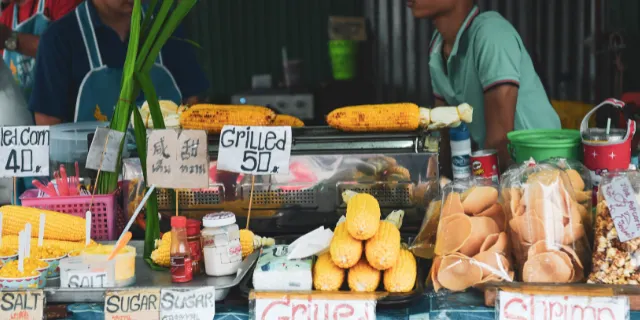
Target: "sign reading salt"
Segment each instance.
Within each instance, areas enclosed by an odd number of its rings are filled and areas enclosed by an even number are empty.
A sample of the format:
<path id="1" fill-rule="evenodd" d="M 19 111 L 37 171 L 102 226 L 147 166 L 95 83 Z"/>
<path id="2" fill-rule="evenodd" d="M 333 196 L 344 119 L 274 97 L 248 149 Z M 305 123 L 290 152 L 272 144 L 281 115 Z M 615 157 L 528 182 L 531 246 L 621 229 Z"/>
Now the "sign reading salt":
<path id="1" fill-rule="evenodd" d="M 29 290 L 25 291 L 6 291 L 0 293 L 0 319 L 10 319 L 39 320 L 44 318 L 44 302 L 45 296 L 43 290 Z"/>
<path id="2" fill-rule="evenodd" d="M 600 297 L 570 296 L 536 295 L 524 294 L 500 291 L 499 298 L 496 308 L 500 319 L 517 320 L 560 320 L 571 319 L 594 320 L 600 319 L 623 320 L 629 319 L 629 301 L 627 296 Z"/>
<path id="3" fill-rule="evenodd" d="M 194 320 L 209 320 L 215 318 L 215 287 L 202 287 L 195 289 L 162 289 L 160 296 L 160 319 L 165 320 L 191 319 Z"/>
<path id="4" fill-rule="evenodd" d="M 628 178 L 623 176 L 619 176 L 612 179 L 610 183 L 600 186 L 608 207 L 620 241 L 625 242 L 640 237 L 640 206 L 637 201 L 636 194 Z"/>
<path id="5" fill-rule="evenodd" d="M 146 163 L 147 169 L 148 185 L 155 185 L 161 188 L 189 189 L 198 188 L 208 188 L 209 179 L 208 175 L 209 163 L 207 151 L 207 136 L 205 131 L 199 130 L 183 130 L 163 129 L 161 130 L 153 130 L 148 134 L 147 147 L 147 159 Z"/>
<path id="6" fill-rule="evenodd" d="M 0 127 L 0 178 L 19 177 L 49 176 L 49 158 L 50 136 L 50 126 L 17 126 L 15 127 Z"/>
<path id="7" fill-rule="evenodd" d="M 292 139 L 291 127 L 283 127 L 235 126 L 225 125 L 220 134 L 217 169 L 226 171 L 257 175 L 286 174 L 289 170 L 289 163 L 291 151 Z"/>

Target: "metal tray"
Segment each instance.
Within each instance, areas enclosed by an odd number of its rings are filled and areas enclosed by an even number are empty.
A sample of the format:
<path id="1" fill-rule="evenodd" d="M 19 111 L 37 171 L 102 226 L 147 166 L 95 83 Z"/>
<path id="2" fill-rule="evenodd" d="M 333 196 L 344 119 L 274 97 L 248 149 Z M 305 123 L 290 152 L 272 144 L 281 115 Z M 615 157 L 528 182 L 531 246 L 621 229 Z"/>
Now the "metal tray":
<path id="1" fill-rule="evenodd" d="M 404 307 L 419 299 L 423 295 L 426 276 L 427 264 L 425 260 L 417 257 L 417 273 L 416 282 L 413 291 L 405 293 L 388 293 L 382 298 L 377 301 L 377 305 L 389 308 Z M 239 285 L 241 296 L 248 299 L 250 293 L 253 289 L 252 281 L 254 269 L 256 264 L 254 263 L 248 273 L 241 281 Z M 301 235 L 288 235 L 275 237 L 276 244 L 289 244 L 299 237 Z M 403 241 L 409 243 L 413 236 L 402 234 Z M 349 291 L 345 281 L 340 291 Z M 378 291 L 383 291 L 382 280 Z"/>

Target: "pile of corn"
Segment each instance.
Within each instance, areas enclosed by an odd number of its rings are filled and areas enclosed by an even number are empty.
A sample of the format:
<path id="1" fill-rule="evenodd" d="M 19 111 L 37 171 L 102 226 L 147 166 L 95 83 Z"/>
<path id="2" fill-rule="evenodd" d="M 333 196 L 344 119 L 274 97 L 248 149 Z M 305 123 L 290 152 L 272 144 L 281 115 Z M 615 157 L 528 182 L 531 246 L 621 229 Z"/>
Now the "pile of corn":
<path id="1" fill-rule="evenodd" d="M 260 106 L 240 105 L 227 105 L 200 104 L 192 106 L 180 114 L 180 125 L 185 129 L 193 129 L 204 130 L 212 134 L 220 133 L 224 125 L 251 126 L 283 126 L 300 127 L 304 126 L 304 122 L 296 117 L 285 115 L 276 115 L 273 111 L 268 108 Z"/>
<path id="2" fill-rule="evenodd" d="M 314 265 L 313 282 L 316 290 L 329 291 L 339 290 L 344 281 L 344 273 L 348 269 L 347 282 L 350 289 L 357 292 L 373 292 L 380 286 L 381 278 L 385 290 L 389 292 L 408 292 L 413 289 L 417 275 L 417 264 L 413 254 L 401 246 L 400 229 L 404 212 L 400 210 L 392 212 L 386 219 L 381 221 L 381 215 L 378 201 L 369 194 L 346 191 L 342 196 L 347 205 L 346 218 L 338 222 L 330 246 L 329 252 L 319 257 Z"/>

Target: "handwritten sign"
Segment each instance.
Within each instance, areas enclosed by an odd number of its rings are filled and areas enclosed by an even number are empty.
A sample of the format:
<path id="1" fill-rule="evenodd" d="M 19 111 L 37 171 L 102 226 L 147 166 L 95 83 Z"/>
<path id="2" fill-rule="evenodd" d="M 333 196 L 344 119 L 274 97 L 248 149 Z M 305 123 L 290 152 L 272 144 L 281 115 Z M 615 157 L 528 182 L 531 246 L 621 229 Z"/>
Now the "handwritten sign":
<path id="1" fill-rule="evenodd" d="M 612 179 L 610 183 L 601 187 L 604 197 L 606 201 L 620 241 L 625 242 L 640 237 L 640 207 L 637 200 L 635 192 L 628 178 L 623 176 L 619 176 Z"/>
<path id="2" fill-rule="evenodd" d="M 215 287 L 202 287 L 197 289 L 162 289 L 160 297 L 160 316 L 161 320 L 177 320 L 181 319 L 200 320 L 209 320 L 214 318 L 215 314 Z"/>
<path id="3" fill-rule="evenodd" d="M 49 160 L 50 130 L 49 126 L 18 126 L 16 127 L 0 127 L 0 178 L 5 177 L 18 177 L 49 176 Z"/>
<path id="4" fill-rule="evenodd" d="M 567 296 L 558 296 L 532 295 L 515 293 L 500 291 L 499 296 L 499 303 L 495 305 L 499 314 L 499 319 L 520 320 L 562 320 L 566 319 L 595 320 L 599 319 L 622 320 L 629 319 L 629 299 L 625 296 L 601 297 Z"/>
<path id="5" fill-rule="evenodd" d="M 207 188 L 209 181 L 208 174 L 209 164 L 207 150 L 207 136 L 205 131 L 199 130 L 184 130 L 180 131 L 171 129 L 165 129 L 163 130 L 152 130 L 148 136 L 147 145 L 147 169 L 148 185 L 155 185 L 162 188 Z"/>
<path id="6" fill-rule="evenodd" d="M 120 146 L 125 136 L 125 133 L 107 128 L 97 128 L 88 153 L 86 161 L 86 167 L 90 169 L 112 172 L 116 172 L 118 160 L 118 155 Z"/>
<path id="7" fill-rule="evenodd" d="M 286 319 L 295 320 L 318 319 L 330 319 L 359 320 L 376 319 L 375 313 L 376 303 L 374 299 L 321 299 L 317 299 L 310 295 L 306 298 L 299 296 L 292 296 L 285 294 L 278 298 L 257 297 L 255 300 L 255 319 L 259 320 L 266 319 Z"/>
<path id="8" fill-rule="evenodd" d="M 108 279 L 107 272 L 77 272 L 69 271 L 68 281 L 66 287 L 71 288 L 100 288 L 109 287 L 109 283 Z"/>
<path id="9" fill-rule="evenodd" d="M 41 290 L 29 290 L 27 291 L 6 291 L 0 293 L 0 319 L 21 319 L 28 320 L 35 319 L 39 320 L 43 319 L 44 302 L 45 298 L 44 292 Z"/>
<path id="10" fill-rule="evenodd" d="M 235 126 L 224 126 L 221 132 L 219 144 L 217 169 L 220 170 L 257 175 L 266 175 L 282 173 L 288 173 L 291 150 L 292 138 L 291 127 L 257 127 Z"/>
<path id="11" fill-rule="evenodd" d="M 104 312 L 106 320 L 130 320 L 141 319 L 156 320 L 160 319 L 160 289 L 140 289 L 138 290 L 128 290 L 108 291 L 105 296 L 105 307 Z"/>

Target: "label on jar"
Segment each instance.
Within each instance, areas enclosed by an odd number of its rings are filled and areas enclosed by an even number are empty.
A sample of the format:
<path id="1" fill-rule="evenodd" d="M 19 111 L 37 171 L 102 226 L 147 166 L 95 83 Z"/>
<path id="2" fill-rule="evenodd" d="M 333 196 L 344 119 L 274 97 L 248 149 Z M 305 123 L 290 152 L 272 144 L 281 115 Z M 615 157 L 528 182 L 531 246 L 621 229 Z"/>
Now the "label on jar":
<path id="1" fill-rule="evenodd" d="M 201 249 L 199 240 L 195 240 L 187 242 L 190 248 L 190 249 L 192 264 L 193 273 L 198 274 L 200 273 L 200 268 L 199 264 L 202 259 L 202 251 Z"/>
<path id="2" fill-rule="evenodd" d="M 470 157 L 467 153 L 467 155 L 452 156 L 452 169 L 454 178 L 462 179 L 467 178 L 471 176 Z"/>
<path id="3" fill-rule="evenodd" d="M 242 252 L 242 248 L 239 242 L 238 241 L 237 245 L 230 245 L 228 248 L 228 254 L 231 259 L 230 259 L 232 262 L 237 261 L 237 257 L 239 256 L 241 261 Z"/>
<path id="4" fill-rule="evenodd" d="M 171 256 L 171 267 L 170 269 L 173 282 L 186 282 L 191 281 L 193 277 L 192 260 L 189 256 Z"/>

